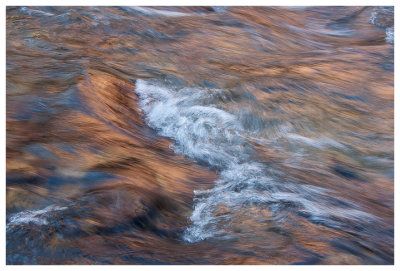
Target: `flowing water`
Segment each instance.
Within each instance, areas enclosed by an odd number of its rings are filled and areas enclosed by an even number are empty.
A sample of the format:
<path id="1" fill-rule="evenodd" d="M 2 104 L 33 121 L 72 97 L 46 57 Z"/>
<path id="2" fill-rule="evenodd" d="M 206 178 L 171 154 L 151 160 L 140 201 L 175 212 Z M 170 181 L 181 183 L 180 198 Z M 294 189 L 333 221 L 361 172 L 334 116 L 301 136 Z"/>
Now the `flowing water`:
<path id="1" fill-rule="evenodd" d="M 7 264 L 393 264 L 394 258 L 394 48 L 393 7 L 7 7 L 7 109 L 6 138 L 7 142 L 6 255 Z"/>

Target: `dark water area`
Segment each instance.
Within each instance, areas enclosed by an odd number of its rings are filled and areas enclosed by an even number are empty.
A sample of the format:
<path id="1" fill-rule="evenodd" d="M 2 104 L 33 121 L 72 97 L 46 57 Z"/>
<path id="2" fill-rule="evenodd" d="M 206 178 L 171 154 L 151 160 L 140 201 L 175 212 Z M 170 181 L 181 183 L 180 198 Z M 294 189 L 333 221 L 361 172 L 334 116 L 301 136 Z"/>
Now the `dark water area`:
<path id="1" fill-rule="evenodd" d="M 40 7 L 6 7 L 6 263 L 13 264 L 394 264 L 394 17 L 393 7 Z"/>

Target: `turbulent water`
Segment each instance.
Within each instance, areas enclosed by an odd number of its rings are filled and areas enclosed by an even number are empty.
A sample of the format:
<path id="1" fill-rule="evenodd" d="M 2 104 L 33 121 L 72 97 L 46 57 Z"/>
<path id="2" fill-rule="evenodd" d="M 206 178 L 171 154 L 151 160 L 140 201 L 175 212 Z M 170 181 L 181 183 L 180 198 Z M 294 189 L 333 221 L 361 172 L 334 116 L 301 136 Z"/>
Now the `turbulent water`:
<path id="1" fill-rule="evenodd" d="M 394 15 L 391 7 L 7 7 L 7 193 L 6 258 L 8 264 L 394 264 L 394 148 Z"/>

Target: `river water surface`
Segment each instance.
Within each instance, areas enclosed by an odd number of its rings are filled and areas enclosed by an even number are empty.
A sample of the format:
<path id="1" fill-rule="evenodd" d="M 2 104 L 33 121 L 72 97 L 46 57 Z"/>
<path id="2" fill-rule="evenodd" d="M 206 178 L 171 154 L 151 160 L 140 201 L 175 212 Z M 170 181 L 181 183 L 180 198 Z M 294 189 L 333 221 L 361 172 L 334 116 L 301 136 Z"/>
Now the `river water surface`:
<path id="1" fill-rule="evenodd" d="M 393 7 L 7 7 L 7 81 L 7 112 L 6 258 L 8 264 L 393 264 L 394 258 L 394 66 Z"/>

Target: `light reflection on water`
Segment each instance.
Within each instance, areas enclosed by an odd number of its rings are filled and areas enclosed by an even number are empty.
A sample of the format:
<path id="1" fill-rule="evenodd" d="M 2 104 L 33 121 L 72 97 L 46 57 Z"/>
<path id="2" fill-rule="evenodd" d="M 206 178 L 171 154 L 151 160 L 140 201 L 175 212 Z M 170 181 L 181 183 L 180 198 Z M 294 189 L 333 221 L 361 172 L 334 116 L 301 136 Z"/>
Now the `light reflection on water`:
<path id="1" fill-rule="evenodd" d="M 172 7 L 164 8 L 134 7 L 7 7 L 7 263 L 12 264 L 317 264 L 393 264 L 393 119 L 393 8 L 357 7 L 307 7 L 303 8 L 247 7 L 210 8 L 206 7 Z"/>

